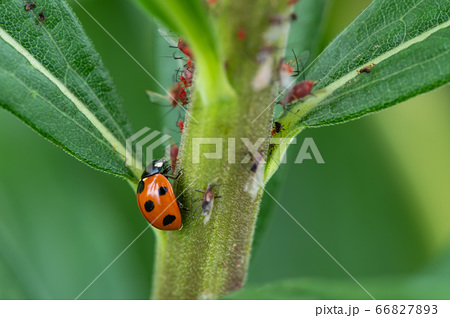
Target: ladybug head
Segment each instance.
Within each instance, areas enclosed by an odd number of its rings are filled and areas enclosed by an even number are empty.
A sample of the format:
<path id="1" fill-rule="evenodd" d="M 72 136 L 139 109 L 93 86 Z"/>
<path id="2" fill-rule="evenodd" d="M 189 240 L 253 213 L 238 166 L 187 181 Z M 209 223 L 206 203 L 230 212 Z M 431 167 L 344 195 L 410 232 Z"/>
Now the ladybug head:
<path id="1" fill-rule="evenodd" d="M 170 167 L 167 167 L 167 161 L 164 159 L 156 159 L 158 160 L 153 160 L 146 168 L 141 177 L 141 179 L 160 173 L 163 174 L 167 173 L 167 168 L 170 169 Z"/>

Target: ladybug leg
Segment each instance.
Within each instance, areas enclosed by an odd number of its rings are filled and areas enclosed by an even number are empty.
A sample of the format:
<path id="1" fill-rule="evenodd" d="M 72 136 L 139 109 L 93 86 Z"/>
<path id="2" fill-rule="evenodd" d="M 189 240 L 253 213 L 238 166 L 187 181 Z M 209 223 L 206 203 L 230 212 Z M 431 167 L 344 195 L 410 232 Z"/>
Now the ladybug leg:
<path id="1" fill-rule="evenodd" d="M 177 179 L 182 175 L 183 169 L 180 169 L 178 173 L 174 178 L 174 176 L 170 176 L 168 175 L 165 177 L 170 178 L 175 180 Z M 169 168 L 171 168 L 170 166 Z"/>

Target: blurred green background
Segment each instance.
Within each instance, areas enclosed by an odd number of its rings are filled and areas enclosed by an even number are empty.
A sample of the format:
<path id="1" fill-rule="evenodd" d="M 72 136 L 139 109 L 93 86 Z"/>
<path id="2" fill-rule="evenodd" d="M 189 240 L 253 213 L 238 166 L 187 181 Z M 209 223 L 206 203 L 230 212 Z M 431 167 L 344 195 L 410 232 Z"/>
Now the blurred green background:
<path id="1" fill-rule="evenodd" d="M 377 298 L 398 297 L 448 298 L 450 286 L 450 113 L 450 90 L 448 86 L 377 114 L 342 125 L 304 131 L 288 152 L 288 163 L 294 161 L 304 137 L 313 137 L 326 163 L 322 166 L 306 160 L 302 165 L 284 165 L 267 188 L 287 210 L 363 285 Z M 0 299 L 73 299 L 148 225 L 136 206 L 134 191 L 122 180 L 91 169 L 45 140 L 9 113 L 1 110 L 0 115 L 0 254 Z M 264 233 L 257 236 L 248 277 L 248 287 L 259 286 L 285 280 L 306 281 L 304 298 L 367 298 L 366 294 L 266 195 L 261 212 L 267 219 Z M 95 23 L 76 3 L 69 1 L 110 71 L 135 131 L 146 126 L 171 133 L 176 141 L 176 112 L 160 120 L 167 109 L 149 103 L 145 90 L 150 89 L 161 92 L 155 83 Z M 175 65 L 171 56 L 173 52 L 157 32 L 157 26 L 130 1 L 110 0 L 84 0 L 79 1 L 138 61 L 167 87 L 171 86 Z M 148 230 L 82 295 L 81 299 L 147 299 L 150 293 L 153 258 L 154 238 L 152 231 Z M 322 49 L 371 2 L 366 0 L 331 0 L 327 24 L 321 34 Z M 404 279 L 411 294 L 389 294 L 390 283 Z M 293 37 L 289 48 L 296 48 Z"/>

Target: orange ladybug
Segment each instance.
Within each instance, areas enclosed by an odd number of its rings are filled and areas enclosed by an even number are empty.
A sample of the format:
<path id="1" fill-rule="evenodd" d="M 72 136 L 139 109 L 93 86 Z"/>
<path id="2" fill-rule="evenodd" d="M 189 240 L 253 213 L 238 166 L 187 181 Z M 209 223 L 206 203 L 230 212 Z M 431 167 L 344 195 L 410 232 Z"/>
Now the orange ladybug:
<path id="1" fill-rule="evenodd" d="M 167 173 L 173 168 L 163 159 L 159 159 L 153 161 L 145 170 L 142 175 L 137 188 L 137 200 L 140 211 L 150 224 L 159 229 L 164 230 L 179 230 L 182 226 L 182 219 L 179 206 L 170 182 L 167 178 L 169 177 L 176 179 L 180 176 L 181 172 L 175 177 L 168 176 Z"/>

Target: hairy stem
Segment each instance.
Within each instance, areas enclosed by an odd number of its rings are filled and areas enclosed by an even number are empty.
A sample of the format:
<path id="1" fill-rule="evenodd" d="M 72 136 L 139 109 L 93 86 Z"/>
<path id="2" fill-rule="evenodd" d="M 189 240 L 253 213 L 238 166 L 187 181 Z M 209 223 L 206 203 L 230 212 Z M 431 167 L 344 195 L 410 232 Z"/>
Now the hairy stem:
<path id="1" fill-rule="evenodd" d="M 205 86 L 196 84 L 189 110 L 192 117 L 187 116 L 181 151 L 181 164 L 184 174 L 176 184 L 176 193 L 181 196 L 181 201 L 190 211 L 183 214 L 183 228 L 178 231 L 158 233 L 153 297 L 159 299 L 213 299 L 240 288 L 245 282 L 250 256 L 253 234 L 262 194 L 264 166 L 259 166 L 256 172 L 250 170 L 253 161 L 241 162 L 249 153 L 241 138 L 246 138 L 254 145 L 260 137 L 265 141 L 257 148 L 266 154 L 277 90 L 277 72 L 288 30 L 288 4 L 270 0 L 248 1 L 219 1 L 216 7 L 210 9 L 210 14 L 215 24 L 222 65 L 225 69 L 232 88 L 236 93 L 236 97 L 229 100 L 217 99 L 207 105 L 198 90 Z M 209 222 L 205 223 L 203 218 L 199 217 L 201 208 L 195 211 L 201 201 L 193 202 L 203 196 L 197 190 L 204 191 L 209 183 L 218 184 L 213 189 L 215 195 L 222 197 L 215 199 Z M 204 154 L 217 152 L 216 145 L 210 144 L 213 140 L 222 145 L 223 153 L 218 159 L 207 158 Z M 263 67 L 268 68 L 267 81 L 261 76 L 262 87 L 255 88 L 255 80 Z M 197 156 L 195 150 L 200 138 L 213 138 L 199 148 L 200 152 Z M 277 18 L 282 19 L 280 23 L 273 23 Z"/>

